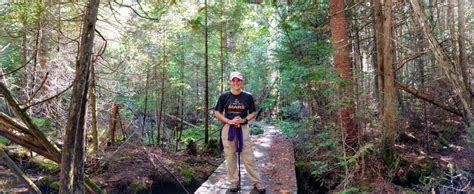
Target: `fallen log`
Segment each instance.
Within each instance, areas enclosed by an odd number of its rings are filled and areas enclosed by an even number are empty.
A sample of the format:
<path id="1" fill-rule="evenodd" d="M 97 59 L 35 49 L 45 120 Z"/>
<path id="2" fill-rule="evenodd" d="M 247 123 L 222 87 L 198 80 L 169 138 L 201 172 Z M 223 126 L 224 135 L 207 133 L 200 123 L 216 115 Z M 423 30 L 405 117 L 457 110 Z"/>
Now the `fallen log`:
<path id="1" fill-rule="evenodd" d="M 411 94 L 416 97 L 421 99 L 429 103 L 438 107 L 454 114 L 458 116 L 463 117 L 463 114 L 457 110 L 434 100 L 427 95 L 413 88 L 403 85 L 398 82 L 395 81 L 394 85 L 397 88 Z"/>
<path id="2" fill-rule="evenodd" d="M 33 191 L 40 194 L 42 193 L 39 188 L 35 185 L 33 181 L 26 176 L 21 170 L 8 155 L 7 155 L 2 146 L 0 146 L 0 157 L 12 171 L 26 183 L 27 183 L 28 187 Z"/>
<path id="3" fill-rule="evenodd" d="M 0 92 L 3 96 L 8 104 L 12 109 L 15 115 L 22 121 L 18 123 L 19 128 L 14 127 L 12 128 L 6 128 L 0 125 L 0 131 L 1 135 L 14 142 L 49 159 L 59 164 L 61 160 L 61 153 L 59 148 L 50 140 L 46 136 L 31 120 L 25 112 L 25 110 L 20 108 L 19 104 L 4 84 L 0 81 Z M 89 192 L 98 193 L 103 193 L 103 191 L 92 181 L 86 176 L 85 179 L 85 184 Z M 30 134 L 31 139 L 22 138 L 18 135 L 9 131 L 14 130 L 17 132 L 25 134 Z M 5 115 L 2 115 L 8 118 L 3 121 L 12 121 L 15 120 Z M 26 133 L 21 131 L 26 130 Z"/>
<path id="4" fill-rule="evenodd" d="M 173 115 L 166 113 L 164 113 L 165 115 L 174 120 L 180 121 L 181 123 L 181 118 L 179 118 Z M 191 127 L 196 128 L 197 128 L 197 126 L 185 121 L 183 121 L 183 123 Z"/>

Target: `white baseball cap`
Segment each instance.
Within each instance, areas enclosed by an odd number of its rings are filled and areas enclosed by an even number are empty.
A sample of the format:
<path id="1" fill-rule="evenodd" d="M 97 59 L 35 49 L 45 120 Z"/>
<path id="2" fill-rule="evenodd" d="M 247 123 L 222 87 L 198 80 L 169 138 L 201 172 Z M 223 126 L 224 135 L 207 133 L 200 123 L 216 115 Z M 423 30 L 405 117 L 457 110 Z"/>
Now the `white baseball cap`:
<path id="1" fill-rule="evenodd" d="M 229 76 L 229 80 L 231 80 L 235 78 L 237 78 L 241 80 L 244 80 L 242 74 L 240 72 L 234 71 L 235 72 L 231 72 Z"/>

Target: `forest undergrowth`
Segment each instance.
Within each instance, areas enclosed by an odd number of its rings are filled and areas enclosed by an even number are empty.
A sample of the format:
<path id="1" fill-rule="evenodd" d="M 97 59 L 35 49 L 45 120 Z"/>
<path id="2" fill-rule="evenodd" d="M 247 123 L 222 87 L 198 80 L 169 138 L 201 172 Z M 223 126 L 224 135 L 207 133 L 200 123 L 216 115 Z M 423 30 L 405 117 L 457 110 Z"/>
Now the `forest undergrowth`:
<path id="1" fill-rule="evenodd" d="M 346 150 L 346 158 L 340 142 L 341 136 L 340 131 L 335 124 L 317 117 L 301 120 L 273 120 L 275 124 L 281 127 L 282 131 L 293 139 L 295 155 L 295 166 L 297 174 L 299 191 L 303 193 L 321 193 L 338 191 L 342 193 L 363 192 L 405 192 L 409 193 L 430 192 L 453 193 L 472 192 L 472 187 L 474 169 L 473 158 L 473 143 L 474 127 L 466 128 L 461 121 L 446 114 L 439 113 L 428 119 L 428 128 L 425 127 L 421 117 L 409 112 L 406 117 L 401 118 L 400 132 L 399 137 L 396 141 L 397 159 L 393 167 L 388 168 L 383 164 L 378 148 L 381 147 L 380 130 L 376 125 L 366 123 L 367 128 L 361 129 L 362 135 L 356 148 Z"/>

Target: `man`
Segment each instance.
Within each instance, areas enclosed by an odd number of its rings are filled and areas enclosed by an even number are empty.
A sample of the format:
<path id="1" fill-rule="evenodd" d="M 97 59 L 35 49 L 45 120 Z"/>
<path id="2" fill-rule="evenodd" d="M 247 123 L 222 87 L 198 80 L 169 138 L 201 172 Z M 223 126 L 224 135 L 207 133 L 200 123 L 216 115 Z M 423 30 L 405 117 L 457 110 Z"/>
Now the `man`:
<path id="1" fill-rule="evenodd" d="M 232 72 L 229 77 L 229 82 L 231 86 L 231 90 L 220 95 L 215 108 L 216 112 L 215 113 L 216 118 L 223 123 L 221 130 L 220 143 L 224 149 L 225 158 L 227 162 L 227 171 L 228 179 L 231 184 L 230 192 L 237 192 L 239 189 L 239 175 L 237 171 L 237 153 L 238 151 L 246 169 L 254 185 L 254 188 L 261 193 L 266 191 L 262 184 L 261 179 L 257 171 L 256 162 L 254 155 L 249 133 L 248 122 L 256 117 L 256 109 L 253 98 L 251 94 L 242 90 L 242 87 L 244 79 L 240 72 Z"/>

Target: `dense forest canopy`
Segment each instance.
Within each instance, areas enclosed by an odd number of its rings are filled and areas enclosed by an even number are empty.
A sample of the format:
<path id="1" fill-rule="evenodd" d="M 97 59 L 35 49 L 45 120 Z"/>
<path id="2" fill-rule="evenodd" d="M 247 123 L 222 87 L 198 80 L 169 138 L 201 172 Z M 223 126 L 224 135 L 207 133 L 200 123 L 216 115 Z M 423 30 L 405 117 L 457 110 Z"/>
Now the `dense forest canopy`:
<path id="1" fill-rule="evenodd" d="M 131 143 L 151 146 L 174 154 L 195 146 L 200 150 L 215 148 L 221 123 L 213 117 L 215 103 L 222 92 L 229 90 L 228 78 L 229 72 L 240 71 L 244 76 L 244 90 L 252 93 L 258 106 L 256 121 L 277 125 L 285 135 L 292 139 L 295 146 L 295 166 L 306 180 L 299 190 L 308 192 L 321 187 L 325 191 L 411 191 L 472 192 L 474 149 L 474 133 L 472 107 L 472 76 L 474 28 L 473 2 L 465 0 L 411 0 L 407 1 L 379 0 L 352 1 L 334 0 L 283 1 L 279 0 L 234 1 L 216 0 L 176 1 L 12 1 L 0 2 L 0 143 L 9 146 L 19 145 L 58 164 L 61 171 L 61 192 L 92 190 L 94 185 L 86 175 L 84 188 L 83 166 L 87 158 L 104 156 L 115 143 Z M 68 184 L 68 170 L 75 173 L 69 177 L 74 186 Z M 252 133 L 259 133 L 256 126 Z"/>

